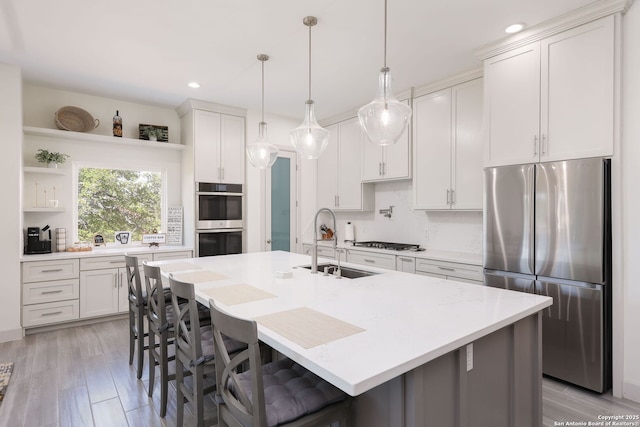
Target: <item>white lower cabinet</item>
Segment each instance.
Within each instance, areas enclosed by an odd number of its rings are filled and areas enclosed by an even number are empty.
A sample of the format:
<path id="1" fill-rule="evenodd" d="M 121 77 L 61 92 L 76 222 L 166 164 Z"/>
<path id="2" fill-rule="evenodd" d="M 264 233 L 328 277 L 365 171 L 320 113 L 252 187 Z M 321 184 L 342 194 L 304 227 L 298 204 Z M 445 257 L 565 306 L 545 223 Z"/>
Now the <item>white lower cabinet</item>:
<path id="1" fill-rule="evenodd" d="M 482 266 L 476 265 L 444 261 L 424 259 L 416 259 L 415 272 L 422 275 L 476 284 L 483 284 L 483 271 Z"/>
<path id="2" fill-rule="evenodd" d="M 395 270 L 396 268 L 396 256 L 392 255 L 358 250 L 348 249 L 346 251 L 346 261 L 352 263 L 370 266 L 379 268 Z"/>
<path id="3" fill-rule="evenodd" d="M 80 318 L 86 318 L 119 313 L 128 311 L 128 287 L 124 256 L 109 256 L 84 259 L 80 260 Z M 142 267 L 143 261 L 152 261 L 154 257 L 150 254 L 138 254 L 138 258 L 142 284 L 144 284 L 144 278 Z"/>
<path id="4" fill-rule="evenodd" d="M 111 256 L 94 256 L 81 258 L 40 261 L 22 261 L 22 326 L 26 328 L 53 324 L 87 318 L 123 313 L 128 311 L 128 289 L 124 255 L 115 255 Z M 139 263 L 142 287 L 144 285 L 143 262 L 191 258 L 193 253 L 189 250 L 152 253 L 136 253 Z"/>
<path id="5" fill-rule="evenodd" d="M 22 327 L 32 327 L 79 319 L 79 263 L 77 259 L 66 260 L 22 262 Z"/>

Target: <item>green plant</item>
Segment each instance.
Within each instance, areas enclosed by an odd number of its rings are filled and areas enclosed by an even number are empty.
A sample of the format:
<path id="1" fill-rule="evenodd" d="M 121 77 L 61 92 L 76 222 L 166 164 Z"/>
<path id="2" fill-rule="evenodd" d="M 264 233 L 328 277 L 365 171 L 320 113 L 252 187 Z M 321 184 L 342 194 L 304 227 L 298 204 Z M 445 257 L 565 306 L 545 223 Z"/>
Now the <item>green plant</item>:
<path id="1" fill-rule="evenodd" d="M 37 153 L 35 154 L 35 158 L 42 163 L 54 163 L 63 164 L 66 160 L 67 157 L 71 157 L 69 155 L 62 153 L 54 152 L 50 152 L 44 149 L 38 149 Z"/>

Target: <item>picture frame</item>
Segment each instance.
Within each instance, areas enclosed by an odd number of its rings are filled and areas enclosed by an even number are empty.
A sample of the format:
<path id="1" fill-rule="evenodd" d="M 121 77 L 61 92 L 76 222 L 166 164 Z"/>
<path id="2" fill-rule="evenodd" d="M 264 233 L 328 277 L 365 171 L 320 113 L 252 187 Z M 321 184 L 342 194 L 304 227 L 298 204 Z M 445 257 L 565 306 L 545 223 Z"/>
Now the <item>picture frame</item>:
<path id="1" fill-rule="evenodd" d="M 147 124 L 139 124 L 139 140 L 145 140 L 163 142 L 168 142 L 168 126 L 155 125 Z"/>

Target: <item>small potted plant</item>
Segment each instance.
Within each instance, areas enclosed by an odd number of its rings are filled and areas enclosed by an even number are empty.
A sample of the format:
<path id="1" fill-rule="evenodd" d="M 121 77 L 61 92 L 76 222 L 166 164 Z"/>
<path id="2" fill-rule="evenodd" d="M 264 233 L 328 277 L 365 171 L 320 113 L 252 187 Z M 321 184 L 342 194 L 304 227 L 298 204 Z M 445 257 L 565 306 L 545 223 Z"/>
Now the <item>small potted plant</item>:
<path id="1" fill-rule="evenodd" d="M 71 157 L 68 155 L 63 153 L 53 152 L 43 149 L 38 149 L 37 153 L 35 154 L 35 158 L 42 163 L 46 163 L 48 167 L 57 168 L 59 164 L 63 164 L 66 160 L 67 157 Z"/>

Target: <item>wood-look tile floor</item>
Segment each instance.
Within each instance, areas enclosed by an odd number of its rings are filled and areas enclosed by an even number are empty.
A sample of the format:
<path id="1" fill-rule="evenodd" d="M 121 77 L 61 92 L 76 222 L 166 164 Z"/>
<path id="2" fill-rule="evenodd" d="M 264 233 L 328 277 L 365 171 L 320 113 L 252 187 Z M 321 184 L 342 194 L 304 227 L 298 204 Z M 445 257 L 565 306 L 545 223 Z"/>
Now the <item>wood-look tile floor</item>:
<path id="1" fill-rule="evenodd" d="M 147 396 L 148 384 L 146 359 L 142 380 L 136 379 L 135 365 L 128 365 L 128 331 L 126 318 L 94 324 L 29 335 L 24 340 L 0 343 L 0 361 L 15 362 L 14 370 L 5 399 L 0 405 L 0 427 L 85 426 L 176 426 L 175 389 L 170 385 L 168 412 L 164 419 L 159 417 L 160 392 L 157 382 L 151 399 Z M 640 403 L 614 398 L 610 393 L 600 395 L 545 378 L 543 382 L 543 414 L 544 426 L 556 426 L 565 421 L 598 421 L 598 415 L 640 415 Z M 207 416 L 215 415 L 215 406 L 211 398 L 206 398 Z M 193 425 L 193 419 L 187 405 L 185 426 Z"/>

